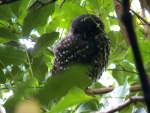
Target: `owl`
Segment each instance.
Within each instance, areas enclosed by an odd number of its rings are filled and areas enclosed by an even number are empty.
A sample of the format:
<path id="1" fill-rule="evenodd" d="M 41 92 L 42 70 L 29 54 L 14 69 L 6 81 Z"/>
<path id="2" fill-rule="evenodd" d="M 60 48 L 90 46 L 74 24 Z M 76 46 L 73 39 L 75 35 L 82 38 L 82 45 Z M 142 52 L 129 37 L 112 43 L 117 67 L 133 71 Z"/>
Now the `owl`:
<path id="1" fill-rule="evenodd" d="M 71 25 L 70 30 L 66 36 L 55 45 L 53 49 L 54 55 L 54 65 L 52 71 L 52 73 L 57 73 L 61 71 L 61 70 L 65 70 L 69 69 L 69 64 L 73 63 L 73 62 L 85 64 L 90 66 L 88 75 L 92 78 L 93 81 L 97 81 L 105 70 L 107 66 L 109 58 L 110 50 L 110 41 L 108 37 L 106 35 L 104 31 L 104 25 L 100 18 L 92 14 L 84 14 L 77 17 L 72 21 Z"/>

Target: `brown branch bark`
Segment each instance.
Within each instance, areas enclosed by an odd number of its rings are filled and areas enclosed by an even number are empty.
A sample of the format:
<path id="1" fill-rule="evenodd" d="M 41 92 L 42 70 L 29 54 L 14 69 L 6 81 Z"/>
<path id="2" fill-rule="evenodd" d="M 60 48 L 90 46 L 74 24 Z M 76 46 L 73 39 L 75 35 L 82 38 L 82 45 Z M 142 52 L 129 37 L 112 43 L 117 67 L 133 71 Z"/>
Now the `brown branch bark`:
<path id="1" fill-rule="evenodd" d="M 130 41 L 132 47 L 133 55 L 135 60 L 135 64 L 137 69 L 139 73 L 139 77 L 141 81 L 141 83 L 143 90 L 145 101 L 148 111 L 150 113 L 150 103 L 149 105 L 150 101 L 150 86 L 148 81 L 148 77 L 147 76 L 144 68 L 142 59 L 139 48 L 136 35 L 134 30 L 132 20 L 132 16 L 130 12 L 130 0 L 123 0 L 123 11 L 122 20 L 126 28 Z"/>
<path id="2" fill-rule="evenodd" d="M 48 3 L 53 3 L 57 1 L 55 0 L 48 0 L 44 2 L 41 0 L 36 0 L 28 9 L 28 10 L 32 8 L 32 6 L 33 8 L 36 3 L 37 3 L 41 4 L 36 8 L 38 10 L 39 9 L 46 5 L 50 4 Z"/>
<path id="3" fill-rule="evenodd" d="M 149 26 L 150 28 L 150 23 L 145 20 L 144 18 L 146 17 L 145 14 L 145 8 L 150 14 L 150 1 L 148 0 L 140 0 L 141 5 L 142 9 L 142 11 L 141 16 L 136 13 L 136 12 L 131 9 L 129 10 L 134 14 L 141 20 L 142 20 L 143 25 L 145 33 L 146 33 L 146 39 L 149 40 L 150 40 L 150 30 Z M 121 4 L 121 2 L 120 2 L 117 0 L 116 1 Z M 121 5 L 121 6 L 122 6 L 123 5 Z"/>
<path id="4" fill-rule="evenodd" d="M 130 44 L 127 32 L 126 33 L 126 29 L 123 23 L 122 22 L 121 18 L 122 14 L 122 6 L 117 0 L 113 0 L 114 4 L 114 8 L 117 15 L 118 21 L 119 21 L 121 30 L 126 42 L 127 47 L 131 46 L 130 45 Z"/>
<path id="5" fill-rule="evenodd" d="M 144 30 L 145 32 L 147 41 L 148 40 L 150 40 L 150 28 L 148 24 L 144 22 L 143 23 Z M 145 9 L 143 7 L 142 10 L 141 14 L 142 18 L 145 18 L 146 17 L 145 13 Z"/>
<path id="6" fill-rule="evenodd" d="M 18 1 L 20 0 L 1 0 L 0 3 L 1 6 L 3 4 L 7 4 Z"/>
<path id="7" fill-rule="evenodd" d="M 99 111 L 94 113 L 113 113 L 120 110 L 124 108 L 132 103 L 139 101 L 144 101 L 144 97 L 142 96 L 133 96 L 131 97 L 124 102 L 117 106 L 113 108 L 106 111 Z"/>
<path id="8" fill-rule="evenodd" d="M 145 8 L 149 13 L 150 15 L 150 0 L 139 0 L 142 8 Z"/>
<path id="9" fill-rule="evenodd" d="M 61 8 L 65 1 L 66 0 L 62 0 L 61 5 L 60 3 L 59 8 Z"/>
<path id="10" fill-rule="evenodd" d="M 108 93 L 114 90 L 114 87 L 110 87 L 108 88 L 103 88 L 91 89 L 89 88 L 85 90 L 86 94 L 92 95 L 103 94 Z M 135 85 L 137 86 L 131 86 L 130 88 L 130 92 L 142 91 L 142 87 L 139 85 Z"/>

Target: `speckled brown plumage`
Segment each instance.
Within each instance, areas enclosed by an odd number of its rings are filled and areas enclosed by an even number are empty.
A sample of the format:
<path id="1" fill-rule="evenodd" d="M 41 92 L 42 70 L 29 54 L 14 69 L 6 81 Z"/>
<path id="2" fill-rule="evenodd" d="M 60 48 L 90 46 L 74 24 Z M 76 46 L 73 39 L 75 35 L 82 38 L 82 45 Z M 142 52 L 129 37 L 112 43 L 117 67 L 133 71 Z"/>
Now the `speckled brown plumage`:
<path id="1" fill-rule="evenodd" d="M 85 64 L 90 65 L 89 72 L 89 76 L 91 76 L 93 80 L 94 81 L 95 81 L 100 78 L 100 77 L 105 69 L 106 69 L 108 62 L 110 50 L 110 42 L 109 38 L 105 35 L 104 30 L 104 25 L 102 21 L 96 16 L 91 14 L 84 14 L 80 16 L 79 16 L 73 20 L 70 30 L 66 37 L 59 41 L 55 46 L 53 50 L 55 57 L 54 66 L 52 71 L 55 73 L 62 71 L 60 70 L 65 70 L 69 68 L 68 65 L 73 62 L 77 62 Z"/>

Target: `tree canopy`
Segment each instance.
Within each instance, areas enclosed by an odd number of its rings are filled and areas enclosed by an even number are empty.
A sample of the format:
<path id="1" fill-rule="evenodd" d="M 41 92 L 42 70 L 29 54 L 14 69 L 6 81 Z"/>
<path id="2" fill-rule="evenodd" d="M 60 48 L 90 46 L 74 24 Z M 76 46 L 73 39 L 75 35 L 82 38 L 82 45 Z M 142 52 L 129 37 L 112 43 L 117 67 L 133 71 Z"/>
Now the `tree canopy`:
<path id="1" fill-rule="evenodd" d="M 145 104 L 138 71 L 136 67 L 130 42 L 124 25 L 121 20 L 122 8 L 122 1 L 116 0 L 12 0 L 8 1 L 2 0 L 0 2 L 0 99 L 1 109 L 3 106 L 8 113 L 22 113 L 20 112 L 23 108 L 30 109 L 27 113 L 39 113 L 43 112 L 53 113 L 57 112 L 64 113 L 69 113 L 76 112 L 74 113 L 103 112 L 113 112 L 117 111 L 120 113 L 128 113 L 133 112 L 142 113 L 146 113 L 147 109 Z M 87 76 L 88 67 L 78 64 L 74 65 L 73 68 L 61 73 L 59 73 L 55 76 L 52 76 L 52 69 L 54 61 L 54 55 L 52 49 L 55 44 L 67 34 L 70 29 L 70 25 L 73 19 L 82 14 L 90 14 L 88 13 L 97 15 L 104 22 L 106 35 L 107 34 L 110 39 L 111 43 L 111 50 L 108 68 L 97 83 L 92 83 L 91 78 Z M 150 73 L 150 36 L 149 23 L 150 19 L 148 17 L 150 12 L 149 9 L 150 5 L 145 4 L 144 0 L 131 0 L 131 4 L 139 3 L 142 6 L 137 10 L 133 7 L 136 5 L 132 5 L 130 9 L 133 20 L 133 25 L 136 35 L 145 70 L 148 76 Z M 146 0 L 146 4 L 150 4 L 148 0 Z"/>

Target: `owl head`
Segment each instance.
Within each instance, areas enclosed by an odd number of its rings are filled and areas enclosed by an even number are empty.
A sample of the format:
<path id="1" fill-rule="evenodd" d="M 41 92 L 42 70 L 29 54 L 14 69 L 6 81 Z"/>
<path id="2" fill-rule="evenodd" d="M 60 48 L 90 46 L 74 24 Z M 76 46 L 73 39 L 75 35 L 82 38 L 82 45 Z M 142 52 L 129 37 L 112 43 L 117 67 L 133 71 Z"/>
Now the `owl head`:
<path id="1" fill-rule="evenodd" d="M 96 16 L 92 14 L 84 14 L 80 16 L 79 16 L 73 20 L 71 26 L 71 30 L 73 34 L 80 34 L 91 35 L 89 34 L 93 35 L 94 33 L 94 36 L 97 31 L 99 33 L 104 31 L 104 25 L 102 21 Z"/>

